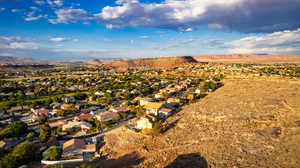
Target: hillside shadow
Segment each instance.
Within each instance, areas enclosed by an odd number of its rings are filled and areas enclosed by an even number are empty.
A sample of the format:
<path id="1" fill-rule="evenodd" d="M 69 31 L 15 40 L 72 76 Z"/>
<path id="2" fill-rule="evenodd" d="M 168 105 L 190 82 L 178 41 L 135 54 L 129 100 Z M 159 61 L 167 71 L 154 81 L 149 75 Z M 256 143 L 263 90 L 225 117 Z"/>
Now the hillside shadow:
<path id="1" fill-rule="evenodd" d="M 205 158 L 202 156 L 196 153 L 192 153 L 190 154 L 185 154 L 177 156 L 177 158 L 172 162 L 168 165 L 163 168 L 208 168 L 208 164 Z"/>
<path id="2" fill-rule="evenodd" d="M 91 163 L 90 165 L 97 167 L 106 168 L 130 168 L 135 166 L 139 164 L 145 160 L 145 158 L 139 156 L 138 153 L 134 152 L 133 153 L 127 154 L 120 157 L 116 159 L 108 159 L 107 156 L 105 156 L 98 160 Z"/>
<path id="3" fill-rule="evenodd" d="M 176 119 L 178 120 L 173 121 L 175 122 L 169 123 L 162 129 L 161 133 L 164 133 L 173 128 L 176 126 L 180 119 Z"/>

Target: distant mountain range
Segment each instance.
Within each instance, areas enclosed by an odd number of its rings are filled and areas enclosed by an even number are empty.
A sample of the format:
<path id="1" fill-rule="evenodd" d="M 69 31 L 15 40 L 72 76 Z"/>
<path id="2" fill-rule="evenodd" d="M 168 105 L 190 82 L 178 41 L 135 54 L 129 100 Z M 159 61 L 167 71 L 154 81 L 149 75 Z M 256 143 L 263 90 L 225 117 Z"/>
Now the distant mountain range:
<path id="1" fill-rule="evenodd" d="M 15 65 L 20 65 L 37 64 L 49 64 L 50 62 L 51 61 L 42 60 L 27 58 L 12 57 L 8 56 L 0 56 L 0 65 L 8 65 L 6 64 Z"/>
<path id="2" fill-rule="evenodd" d="M 193 56 L 197 61 L 202 62 L 209 62 L 228 63 L 267 63 L 265 64 L 272 63 L 300 63 L 300 55 L 296 56 L 297 55 L 277 55 L 259 54 L 229 54 L 225 55 L 209 55 Z"/>
<path id="3" fill-rule="evenodd" d="M 300 63 L 300 56 L 290 55 L 278 55 L 256 54 L 225 54 L 223 55 L 211 55 L 189 56 L 165 57 L 147 58 L 118 60 L 108 61 L 101 61 L 97 59 L 85 61 L 81 61 L 71 62 L 73 61 L 59 62 L 50 61 L 35 59 L 27 58 L 23 58 L 4 56 L 0 56 L 0 65 L 19 65 L 42 64 L 50 64 L 54 65 L 59 64 L 85 64 L 93 66 L 99 66 L 110 67 L 125 70 L 131 68 L 146 68 L 144 69 L 157 68 L 162 69 L 181 65 L 190 63 L 203 62 L 233 63 Z"/>

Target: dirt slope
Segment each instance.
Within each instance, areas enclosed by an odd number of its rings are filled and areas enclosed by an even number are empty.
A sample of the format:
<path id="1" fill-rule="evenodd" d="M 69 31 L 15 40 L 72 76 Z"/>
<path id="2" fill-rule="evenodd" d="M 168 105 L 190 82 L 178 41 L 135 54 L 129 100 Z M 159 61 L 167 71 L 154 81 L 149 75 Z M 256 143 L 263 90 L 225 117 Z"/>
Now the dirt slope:
<path id="1" fill-rule="evenodd" d="M 240 167 L 275 167 L 298 168 L 300 163 L 300 81 L 282 81 L 246 80 L 229 80 L 225 82 L 225 86 L 196 103 L 184 107 L 182 111 L 174 115 L 167 120 L 169 128 L 164 134 L 158 137 L 148 137 L 137 135 L 128 131 L 124 127 L 110 133 L 105 136 L 105 145 L 102 149 L 103 154 L 107 155 L 109 160 L 114 162 L 114 167 L 158 167 L 211 167 L 215 168 Z M 99 163 L 98 164 L 108 168 L 111 162 Z"/>
<path id="2" fill-rule="evenodd" d="M 197 61 L 202 62 L 213 62 L 232 63 L 300 63 L 300 56 L 284 55 L 265 55 L 245 54 L 229 54 L 227 55 L 209 55 L 197 56 L 193 56 Z"/>

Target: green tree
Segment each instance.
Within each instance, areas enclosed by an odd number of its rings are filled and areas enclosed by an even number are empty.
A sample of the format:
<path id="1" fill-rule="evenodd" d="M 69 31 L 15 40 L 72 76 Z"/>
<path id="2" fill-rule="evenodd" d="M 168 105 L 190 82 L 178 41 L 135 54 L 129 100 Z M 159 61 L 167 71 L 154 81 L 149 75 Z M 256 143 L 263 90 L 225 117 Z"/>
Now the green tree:
<path id="1" fill-rule="evenodd" d="M 29 132 L 31 133 L 28 133 L 26 137 L 29 141 L 33 141 L 34 140 L 36 135 L 35 134 L 34 132 Z"/>
<path id="2" fill-rule="evenodd" d="M 57 115 L 60 116 L 65 116 L 65 111 L 63 110 L 57 110 Z"/>
<path id="3" fill-rule="evenodd" d="M 27 124 L 21 121 L 18 121 L 14 122 L 10 123 L 10 124 L 0 131 L 0 140 L 5 139 L 3 138 L 19 137 L 23 135 L 28 131 L 28 127 Z"/>
<path id="4" fill-rule="evenodd" d="M 61 158 L 62 152 L 62 148 L 58 146 L 53 146 L 51 147 L 44 152 L 44 159 L 49 160 L 59 160 Z"/>
<path id="5" fill-rule="evenodd" d="M 13 151 L 0 160 L 0 167 L 3 168 L 15 168 L 28 163 L 32 161 L 37 160 L 40 158 L 39 146 L 37 143 L 33 142 L 25 142 L 18 144 L 13 150 Z"/>
<path id="6" fill-rule="evenodd" d="M 51 134 L 51 128 L 48 123 L 46 123 L 41 126 L 40 127 L 40 133 L 39 137 L 41 141 L 46 141 L 50 138 Z"/>
<path id="7" fill-rule="evenodd" d="M 39 116 L 38 120 L 40 124 L 43 124 L 47 122 L 48 120 L 47 116 L 44 114 L 43 114 Z"/>

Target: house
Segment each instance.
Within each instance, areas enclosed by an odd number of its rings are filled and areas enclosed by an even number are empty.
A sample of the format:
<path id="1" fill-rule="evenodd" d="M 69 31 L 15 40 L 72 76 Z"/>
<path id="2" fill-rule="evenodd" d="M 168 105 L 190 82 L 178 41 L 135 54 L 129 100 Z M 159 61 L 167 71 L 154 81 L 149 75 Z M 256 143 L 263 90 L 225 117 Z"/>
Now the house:
<path id="1" fill-rule="evenodd" d="M 23 140 L 24 142 L 24 139 L 10 138 L 9 139 L 5 139 L 0 141 L 0 150 L 1 150 L 8 146 L 14 146 L 22 142 Z"/>
<path id="2" fill-rule="evenodd" d="M 106 112 L 100 113 L 96 115 L 96 119 L 100 121 L 107 121 L 112 120 L 117 117 L 119 116 L 119 114 L 114 112 L 110 112 L 108 111 Z"/>
<path id="3" fill-rule="evenodd" d="M 38 115 L 42 115 L 43 114 L 47 116 L 49 115 L 50 111 L 51 110 L 43 108 L 37 109 L 31 108 L 31 110 L 34 114 Z"/>
<path id="4" fill-rule="evenodd" d="M 168 88 L 168 95 L 171 95 L 178 92 L 180 90 L 177 88 Z"/>
<path id="5" fill-rule="evenodd" d="M 79 121 L 81 121 L 88 120 L 88 119 L 93 117 L 93 115 L 89 113 L 83 113 L 79 115 L 74 117 L 74 120 Z"/>
<path id="6" fill-rule="evenodd" d="M 201 94 L 201 91 L 198 87 L 195 91 L 196 94 Z"/>
<path id="7" fill-rule="evenodd" d="M 61 105 L 60 103 L 54 102 L 55 103 L 51 103 L 50 106 L 52 109 L 59 109 Z"/>
<path id="8" fill-rule="evenodd" d="M 186 95 L 186 98 L 189 100 L 195 100 L 196 96 L 194 93 L 190 93 Z"/>
<path id="9" fill-rule="evenodd" d="M 165 104 L 162 102 L 150 102 L 144 106 L 145 110 L 146 110 L 146 114 L 152 114 L 156 116 L 157 116 L 160 108 L 163 108 L 161 107 Z"/>
<path id="10" fill-rule="evenodd" d="M 92 153 L 96 152 L 96 144 L 86 144 L 86 142 L 82 139 L 73 139 L 66 141 L 63 145 L 63 155 L 67 156 L 74 155 L 81 155 L 85 153 Z"/>
<path id="11" fill-rule="evenodd" d="M 62 104 L 61 107 L 62 110 L 66 110 L 73 109 L 75 108 L 73 104 Z"/>
<path id="12" fill-rule="evenodd" d="M 97 114 L 101 113 L 106 112 L 107 112 L 107 110 L 103 109 L 96 109 L 98 110 L 93 110 L 89 112 L 94 118 Z"/>
<path id="13" fill-rule="evenodd" d="M 103 96 L 105 93 L 101 91 L 96 91 L 94 94 L 98 96 Z"/>
<path id="14" fill-rule="evenodd" d="M 67 104 L 71 103 L 75 103 L 76 101 L 75 97 L 71 96 L 66 96 L 62 98 L 63 102 Z"/>
<path id="15" fill-rule="evenodd" d="M 52 117 L 51 112 L 50 114 L 50 110 L 44 108 L 38 109 L 33 109 L 32 107 L 31 111 L 34 113 L 31 115 L 31 121 L 34 122 L 38 120 L 41 115 L 45 115 L 47 117 Z"/>
<path id="16" fill-rule="evenodd" d="M 140 106 L 144 106 L 150 102 L 153 102 L 153 99 L 151 98 L 141 98 L 139 101 Z"/>
<path id="17" fill-rule="evenodd" d="M 120 106 L 118 107 L 114 108 L 110 111 L 117 113 L 126 112 L 130 111 L 129 110 L 128 106 Z"/>
<path id="18" fill-rule="evenodd" d="M 7 143 L 6 142 L 2 140 L 1 142 L 0 140 L 0 149 L 4 149 L 7 145 Z"/>
<path id="19" fill-rule="evenodd" d="M 181 104 L 181 100 L 178 98 L 168 98 L 167 101 L 167 103 L 173 106 L 180 105 Z"/>
<path id="20" fill-rule="evenodd" d="M 157 93 L 153 96 L 157 99 L 163 98 L 163 94 L 161 93 Z"/>
<path id="21" fill-rule="evenodd" d="M 159 111 L 158 117 L 162 119 L 166 119 L 168 117 L 172 114 L 173 109 L 167 108 L 161 108 Z"/>
<path id="22" fill-rule="evenodd" d="M 90 130 L 92 127 L 92 125 L 86 122 L 82 121 L 81 122 L 75 121 L 71 121 L 66 124 L 62 126 L 62 130 L 64 131 L 71 128 L 80 128 L 84 131 Z"/>
<path id="23" fill-rule="evenodd" d="M 50 122 L 49 125 L 51 128 L 58 128 L 62 127 L 62 126 L 67 124 L 68 122 L 64 120 L 60 120 L 55 122 Z"/>
<path id="24" fill-rule="evenodd" d="M 142 117 L 136 121 L 136 128 L 141 130 L 144 129 L 152 129 L 154 125 L 155 119 L 156 118 L 149 115 L 145 115 L 147 116 Z"/>

